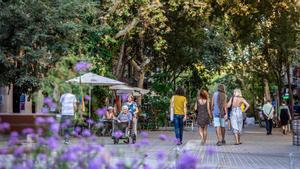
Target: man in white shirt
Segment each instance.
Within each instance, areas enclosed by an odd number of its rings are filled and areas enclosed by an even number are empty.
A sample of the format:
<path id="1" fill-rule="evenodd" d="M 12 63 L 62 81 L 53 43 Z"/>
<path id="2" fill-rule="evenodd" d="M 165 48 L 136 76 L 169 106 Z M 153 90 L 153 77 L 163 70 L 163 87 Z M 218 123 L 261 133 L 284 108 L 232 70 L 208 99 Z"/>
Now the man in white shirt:
<path id="1" fill-rule="evenodd" d="M 273 120 L 274 114 L 274 109 L 272 105 L 270 100 L 269 101 L 269 98 L 263 106 L 263 114 L 265 119 L 266 125 L 267 135 L 272 135 Z"/>
<path id="2" fill-rule="evenodd" d="M 61 109 L 61 128 L 63 129 L 63 133 L 65 140 L 65 144 L 69 144 L 71 130 L 73 127 L 73 121 L 75 113 L 76 105 L 77 100 L 75 95 L 71 93 L 71 90 L 68 90 L 70 91 L 62 95 L 60 99 Z"/>

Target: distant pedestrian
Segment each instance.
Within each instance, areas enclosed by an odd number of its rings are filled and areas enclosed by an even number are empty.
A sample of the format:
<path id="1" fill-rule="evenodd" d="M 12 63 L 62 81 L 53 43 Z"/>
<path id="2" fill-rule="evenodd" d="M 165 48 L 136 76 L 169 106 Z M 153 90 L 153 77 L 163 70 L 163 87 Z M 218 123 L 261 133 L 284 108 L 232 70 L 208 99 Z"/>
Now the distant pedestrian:
<path id="1" fill-rule="evenodd" d="M 210 103 L 208 94 L 206 90 L 202 90 L 198 91 L 197 98 L 195 105 L 196 116 L 196 120 L 199 127 L 199 132 L 201 139 L 201 143 L 202 145 L 206 143 L 207 137 L 207 129 L 208 125 L 210 122 L 210 118 L 212 118 L 212 115 L 210 109 Z"/>
<path id="2" fill-rule="evenodd" d="M 244 116 L 243 118 L 243 113 L 247 111 L 249 107 L 249 105 L 246 100 L 242 97 L 242 94 L 240 89 L 235 89 L 233 95 L 233 96 L 229 101 L 227 105 L 229 107 L 231 107 L 231 122 L 236 141 L 235 145 L 237 145 L 242 144 L 240 139 L 242 131 L 243 126 L 243 122 Z M 241 106 L 243 104 L 245 105 L 244 112 L 242 111 Z"/>
<path id="3" fill-rule="evenodd" d="M 283 135 L 286 135 L 288 130 L 288 124 L 289 120 L 293 119 L 291 118 L 291 114 L 289 108 L 286 104 L 286 101 L 282 101 L 282 105 L 279 107 L 279 111 L 278 118 L 281 124 L 282 128 Z"/>
<path id="4" fill-rule="evenodd" d="M 271 103 L 271 101 L 269 98 L 263 106 L 263 114 L 265 121 L 266 125 L 267 135 L 272 135 L 273 121 L 274 113 L 274 109 Z"/>
<path id="5" fill-rule="evenodd" d="M 69 88 L 67 92 L 68 93 L 63 94 L 60 99 L 61 109 L 61 127 L 63 130 L 64 142 L 65 144 L 69 144 L 70 140 L 71 131 L 73 128 L 73 122 L 75 113 L 76 105 L 76 101 L 77 103 L 76 97 L 72 92 L 71 88 Z"/>
<path id="6" fill-rule="evenodd" d="M 216 132 L 218 141 L 217 142 L 217 146 L 221 146 L 222 144 L 226 144 L 225 137 L 225 118 L 226 120 L 228 116 L 227 111 L 227 97 L 225 93 L 225 87 L 223 84 L 219 84 L 218 86 L 218 90 L 213 94 L 212 101 L 212 106 L 211 104 L 213 115 L 213 119 L 214 127 L 216 128 Z"/>
<path id="7" fill-rule="evenodd" d="M 187 116 L 187 100 L 185 96 L 185 92 L 183 88 L 181 87 L 179 87 L 174 94 L 171 99 L 171 106 L 170 104 L 171 110 L 171 115 L 173 112 L 174 116 L 174 120 L 175 134 L 177 141 L 177 145 L 181 145 L 182 143 L 183 137 L 183 133 L 184 121 L 186 120 Z"/>

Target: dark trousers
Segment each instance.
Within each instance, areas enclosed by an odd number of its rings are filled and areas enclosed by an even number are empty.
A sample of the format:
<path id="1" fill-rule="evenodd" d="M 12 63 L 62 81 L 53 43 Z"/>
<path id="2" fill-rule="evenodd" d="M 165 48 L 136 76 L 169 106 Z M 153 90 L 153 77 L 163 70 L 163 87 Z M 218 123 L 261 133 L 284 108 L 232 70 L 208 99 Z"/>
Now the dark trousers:
<path id="1" fill-rule="evenodd" d="M 184 124 L 183 123 L 184 115 L 179 115 L 175 114 L 174 117 L 174 123 L 175 131 L 176 139 L 180 141 L 181 142 L 182 142 L 183 132 L 183 128 Z"/>
<path id="2" fill-rule="evenodd" d="M 266 126 L 267 134 L 271 134 L 272 132 L 273 124 L 273 120 L 271 119 L 267 120 L 265 120 Z"/>
<path id="3" fill-rule="evenodd" d="M 69 140 L 71 134 L 74 126 L 73 125 L 73 120 L 74 116 L 70 115 L 62 115 L 61 118 L 60 126 L 62 130 L 63 133 L 61 134 L 64 136 L 65 140 Z"/>

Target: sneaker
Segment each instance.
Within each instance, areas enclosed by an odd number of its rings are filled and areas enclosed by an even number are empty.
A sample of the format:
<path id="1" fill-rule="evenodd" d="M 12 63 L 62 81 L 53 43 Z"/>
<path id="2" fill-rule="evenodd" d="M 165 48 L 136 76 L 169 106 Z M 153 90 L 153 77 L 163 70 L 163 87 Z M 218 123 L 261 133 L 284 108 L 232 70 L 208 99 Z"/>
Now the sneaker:
<path id="1" fill-rule="evenodd" d="M 70 143 L 70 141 L 69 140 L 65 140 L 64 143 L 64 144 L 69 145 Z"/>
<path id="2" fill-rule="evenodd" d="M 223 139 L 221 143 L 223 144 L 226 144 L 226 141 L 224 140 Z"/>
<path id="3" fill-rule="evenodd" d="M 222 143 L 218 141 L 216 144 L 217 146 L 221 146 L 222 144 Z"/>

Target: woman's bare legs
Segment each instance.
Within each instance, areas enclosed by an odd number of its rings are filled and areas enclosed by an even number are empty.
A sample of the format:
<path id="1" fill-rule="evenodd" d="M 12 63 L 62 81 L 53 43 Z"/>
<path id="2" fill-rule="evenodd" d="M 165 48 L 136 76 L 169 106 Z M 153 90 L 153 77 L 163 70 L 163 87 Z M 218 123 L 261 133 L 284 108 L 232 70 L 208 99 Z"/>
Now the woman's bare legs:
<path id="1" fill-rule="evenodd" d="M 207 124 L 203 129 L 203 135 L 204 145 L 206 143 L 207 139 Z"/>
<path id="2" fill-rule="evenodd" d="M 202 145 L 204 142 L 204 131 L 202 127 L 199 127 L 199 131 L 201 142 Z"/>

